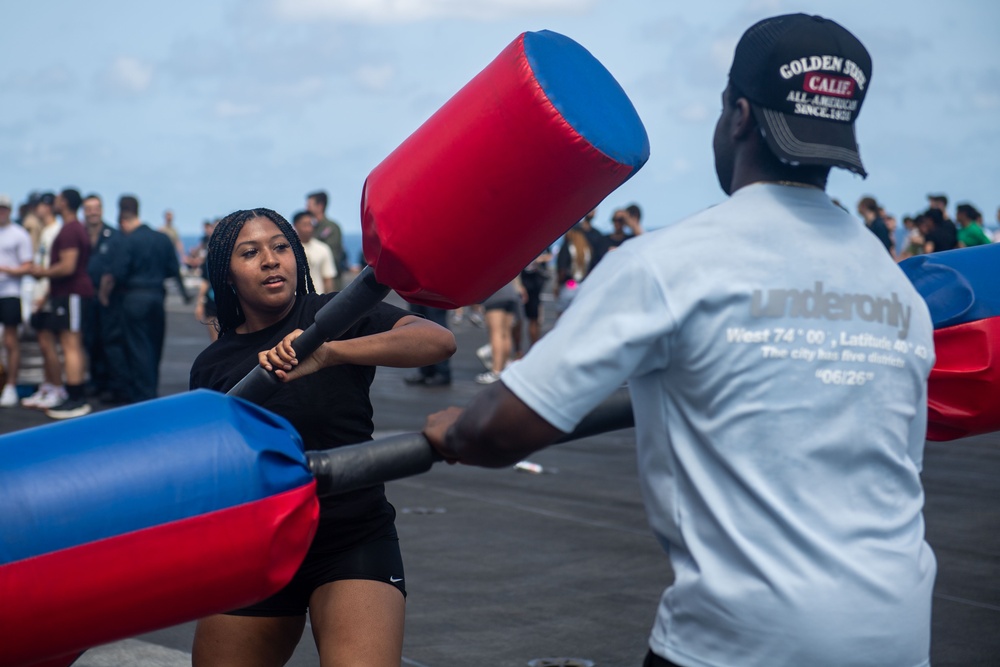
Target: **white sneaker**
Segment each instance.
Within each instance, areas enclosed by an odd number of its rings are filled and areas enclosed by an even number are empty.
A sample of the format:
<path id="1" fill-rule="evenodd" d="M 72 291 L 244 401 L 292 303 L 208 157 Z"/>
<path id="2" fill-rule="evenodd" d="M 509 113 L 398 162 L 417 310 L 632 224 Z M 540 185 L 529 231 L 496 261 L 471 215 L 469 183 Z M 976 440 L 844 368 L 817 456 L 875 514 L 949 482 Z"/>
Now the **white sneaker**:
<path id="1" fill-rule="evenodd" d="M 33 407 L 46 410 L 50 409 L 62 403 L 67 400 L 68 395 L 64 387 L 56 387 L 44 392 L 34 403 Z"/>
<path id="2" fill-rule="evenodd" d="M 480 384 L 492 384 L 500 379 L 500 375 L 492 370 L 476 376 L 475 381 Z"/>
<path id="3" fill-rule="evenodd" d="M 476 354 L 487 370 L 492 370 L 492 363 L 493 357 L 491 344 L 487 343 L 476 350 Z"/>
<path id="4" fill-rule="evenodd" d="M 42 399 L 42 397 L 48 394 L 54 387 L 44 382 L 33 394 L 25 398 L 20 401 L 22 406 L 32 408 L 37 408 L 38 401 Z"/>
<path id="5" fill-rule="evenodd" d="M 17 391 L 14 385 L 6 384 L 0 394 L 0 407 L 12 407 L 18 405 L 18 396 Z"/>

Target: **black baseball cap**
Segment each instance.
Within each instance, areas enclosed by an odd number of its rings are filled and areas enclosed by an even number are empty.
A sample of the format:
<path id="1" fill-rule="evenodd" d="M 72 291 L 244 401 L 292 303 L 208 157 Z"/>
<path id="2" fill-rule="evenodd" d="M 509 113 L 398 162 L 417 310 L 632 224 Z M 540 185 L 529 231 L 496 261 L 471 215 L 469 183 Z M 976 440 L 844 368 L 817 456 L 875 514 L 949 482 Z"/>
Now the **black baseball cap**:
<path id="1" fill-rule="evenodd" d="M 845 168 L 863 177 L 867 176 L 859 154 L 854 125 L 871 80 L 872 64 L 868 51 L 854 35 L 834 21 L 818 16 L 791 14 L 762 20 L 747 30 L 738 42 L 730 74 L 730 83 L 749 101 L 769 147 L 783 162 L 793 165 L 824 165 Z"/>

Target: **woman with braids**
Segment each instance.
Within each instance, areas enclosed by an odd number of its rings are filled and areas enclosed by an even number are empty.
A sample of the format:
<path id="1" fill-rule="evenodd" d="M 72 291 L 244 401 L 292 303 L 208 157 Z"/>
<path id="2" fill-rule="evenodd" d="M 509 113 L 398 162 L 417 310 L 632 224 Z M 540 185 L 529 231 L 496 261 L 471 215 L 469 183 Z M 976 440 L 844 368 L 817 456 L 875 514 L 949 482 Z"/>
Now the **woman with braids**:
<path id="1" fill-rule="evenodd" d="M 327 342 L 300 364 L 289 345 L 314 319 L 315 314 L 334 294 L 315 295 L 301 242 L 288 222 L 272 210 L 262 208 L 231 213 L 218 224 L 208 248 L 209 277 L 216 296 L 219 338 L 200 354 L 192 366 L 190 387 L 228 391 L 258 364 L 275 371 L 283 386 L 262 405 L 294 424 L 308 449 L 324 449 L 371 439 L 373 425 L 369 389 L 377 366 L 420 367 L 449 358 L 456 346 L 450 331 L 388 304 L 379 304 L 338 339 Z M 321 500 L 319 528 L 307 557 L 289 585 L 267 600 L 249 607 L 200 620 L 195 634 L 193 653 L 194 666 L 281 666 L 290 658 L 304 630 L 307 608 L 322 665 L 399 666 L 402 650 L 405 593 L 402 563 L 394 523 L 395 512 L 381 485 Z"/>

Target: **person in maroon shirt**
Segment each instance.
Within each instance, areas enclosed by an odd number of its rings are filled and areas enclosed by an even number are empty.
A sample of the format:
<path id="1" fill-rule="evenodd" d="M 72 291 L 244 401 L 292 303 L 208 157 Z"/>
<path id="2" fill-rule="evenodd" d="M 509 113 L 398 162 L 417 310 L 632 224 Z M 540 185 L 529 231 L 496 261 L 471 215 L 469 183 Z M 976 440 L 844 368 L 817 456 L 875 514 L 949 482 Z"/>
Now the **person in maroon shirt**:
<path id="1" fill-rule="evenodd" d="M 90 250 L 89 235 L 77 215 L 82 199 L 80 192 L 68 187 L 55 198 L 55 211 L 63 219 L 63 225 L 52 245 L 49 267 L 35 266 L 31 274 L 37 278 L 49 278 L 50 313 L 39 325 L 39 342 L 43 355 L 57 358 L 56 339 L 63 352 L 63 372 L 65 377 L 67 397 L 59 405 L 47 406 L 46 414 L 51 418 L 63 419 L 87 415 L 92 407 L 85 401 L 84 388 L 86 360 L 83 343 L 83 316 L 85 301 L 95 297 L 92 281 L 87 273 Z"/>

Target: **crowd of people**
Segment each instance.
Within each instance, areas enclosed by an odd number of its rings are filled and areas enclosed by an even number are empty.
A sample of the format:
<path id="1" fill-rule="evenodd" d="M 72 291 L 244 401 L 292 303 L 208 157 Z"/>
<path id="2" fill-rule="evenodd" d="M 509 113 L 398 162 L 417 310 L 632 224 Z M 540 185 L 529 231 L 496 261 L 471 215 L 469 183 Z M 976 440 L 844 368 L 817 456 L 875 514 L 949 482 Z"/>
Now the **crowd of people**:
<path id="1" fill-rule="evenodd" d="M 166 325 L 165 308 L 168 281 L 173 280 L 186 304 L 194 299 L 194 316 L 207 327 L 210 342 L 217 339 L 219 328 L 215 294 L 208 277 L 207 248 L 219 220 L 204 220 L 201 241 L 186 249 L 170 209 L 164 212 L 162 225 L 155 229 L 140 221 L 139 200 L 131 194 L 119 197 L 116 224 L 106 223 L 102 196 L 68 187 L 60 191 L 31 192 L 16 210 L 11 196 L 0 194 L 0 327 L 3 331 L 3 354 L 0 358 L 0 408 L 20 407 L 41 410 L 55 420 L 89 415 L 95 402 L 105 406 L 117 406 L 156 398 Z M 340 226 L 326 215 L 328 196 L 324 190 L 307 194 L 304 209 L 291 216 L 316 280 L 317 293 L 336 292 L 351 280 Z M 42 359 L 42 381 L 35 386 L 20 383 L 23 341 L 36 339 Z M 185 278 L 198 280 L 197 295 L 189 295 Z"/>
<path id="2" fill-rule="evenodd" d="M 982 212 L 969 202 L 959 203 L 955 208 L 955 219 L 950 218 L 948 196 L 941 193 L 927 194 L 928 205 L 926 209 L 914 215 L 904 215 L 901 226 L 896 216 L 888 212 L 874 197 L 866 196 L 858 202 L 857 211 L 871 232 L 876 235 L 896 261 L 901 261 L 913 256 L 987 244 L 1000 240 L 1000 229 L 992 237 L 986 232 Z M 1000 223 L 1000 209 L 996 218 Z"/>
<path id="3" fill-rule="evenodd" d="M 0 406 L 39 409 L 55 420 L 89 415 L 93 399 L 112 406 L 150 399 L 157 395 L 159 367 L 165 332 L 165 280 L 174 278 L 183 297 L 188 298 L 180 272 L 178 238 L 149 228 L 139 217 L 139 200 L 130 194 L 119 197 L 117 225 L 105 223 L 102 197 L 94 192 L 83 196 L 76 188 L 32 193 L 18 208 L 17 220 L 12 219 L 12 202 L 9 196 L 0 196 L 0 323 L 4 327 L 5 377 Z M 43 379 L 31 395 L 20 395 L 21 340 L 36 337 L 42 360 Z M 168 229 L 172 220 L 172 214 L 165 216 Z"/>
<path id="4" fill-rule="evenodd" d="M 68 188 L 61 192 L 32 192 L 18 208 L 16 219 L 9 196 L 0 196 L 0 308 L 6 376 L 0 406 L 42 409 L 55 419 L 90 413 L 89 398 L 112 406 L 155 397 L 164 328 L 162 301 L 165 295 L 160 278 L 175 278 L 186 299 L 183 276 L 200 276 L 193 315 L 205 325 L 211 342 L 219 336 L 214 294 L 204 268 L 208 244 L 218 219 L 204 221 L 201 242 L 186 250 L 169 209 L 157 231 L 168 239 L 172 254 L 162 242 L 156 243 L 155 260 L 149 263 L 146 250 L 154 246 L 150 227 L 138 221 L 138 200 L 127 195 L 120 198 L 118 226 L 104 222 L 102 197 Z M 634 203 L 612 211 L 608 234 L 595 227 L 596 208 L 565 233 L 555 253 L 548 247 L 507 286 L 480 304 L 448 313 L 440 309 L 414 306 L 412 311 L 445 327 L 466 321 L 486 328 L 487 339 L 477 352 L 486 370 L 474 378 L 480 384 L 492 384 L 510 362 L 519 358 L 542 337 L 546 301 L 551 301 L 556 319 L 569 306 L 585 278 L 607 254 L 644 232 L 641 208 Z M 858 216 L 897 262 L 915 255 L 995 242 L 986 231 L 981 210 L 967 202 L 958 203 L 951 218 L 947 195 L 929 193 L 927 209 L 899 220 L 873 196 L 862 197 L 856 208 Z M 304 207 L 289 218 L 303 245 L 319 293 L 339 291 L 351 278 L 341 227 L 327 216 L 328 196 L 324 190 L 307 194 Z M 30 396 L 18 396 L 17 380 L 21 360 L 19 338 L 36 335 L 43 360 L 43 382 Z M 451 368 L 446 359 L 405 378 L 409 385 L 450 386 Z"/>

